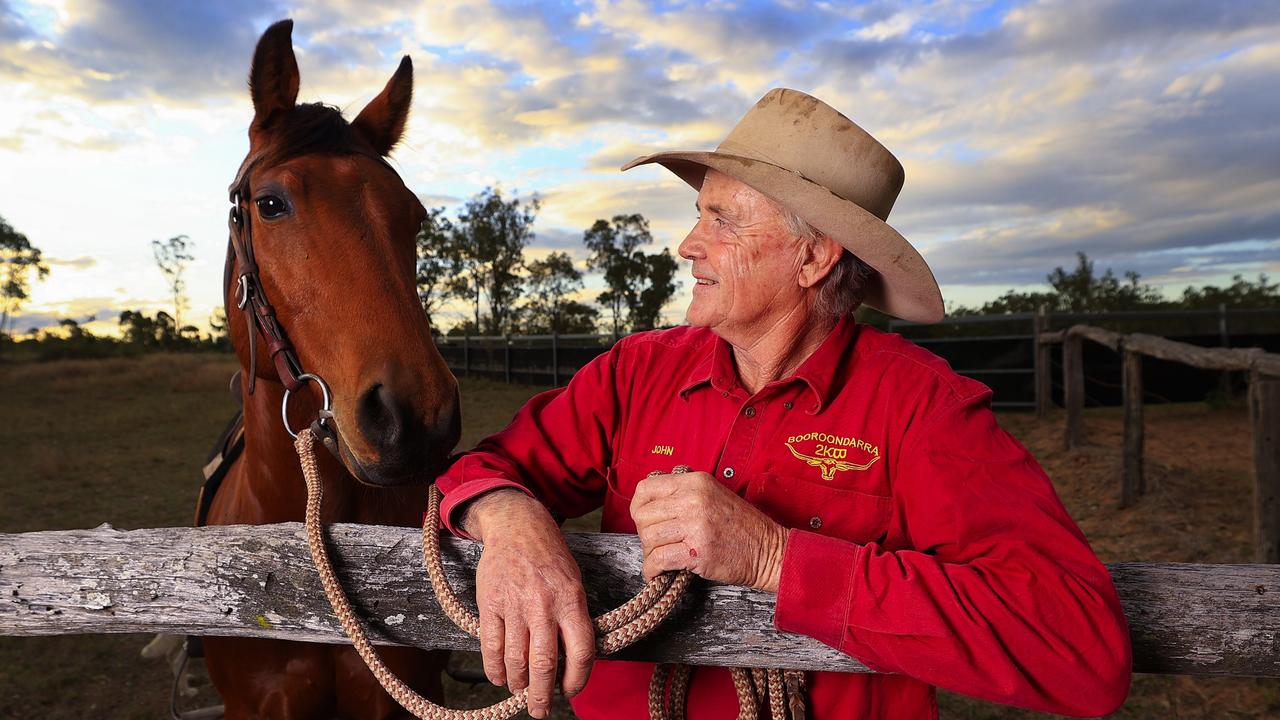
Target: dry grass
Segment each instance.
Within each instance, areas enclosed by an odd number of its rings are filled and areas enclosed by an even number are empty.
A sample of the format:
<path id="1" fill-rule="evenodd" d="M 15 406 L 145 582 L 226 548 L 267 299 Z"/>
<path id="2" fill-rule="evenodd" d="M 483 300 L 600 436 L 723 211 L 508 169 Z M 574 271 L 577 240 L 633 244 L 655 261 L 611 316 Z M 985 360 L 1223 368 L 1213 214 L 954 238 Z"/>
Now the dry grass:
<path id="1" fill-rule="evenodd" d="M 105 522 L 124 528 L 188 524 L 198 486 L 199 470 L 209 446 L 234 408 L 224 388 L 235 363 L 229 356 L 155 355 L 145 357 L 0 366 L 0 390 L 6 422 L 0 426 L 0 532 L 86 527 Z M 1215 410 L 1199 405 L 1148 407 L 1148 493 L 1134 509 L 1117 510 L 1120 419 L 1116 409 L 1091 410 L 1086 416 L 1089 444 L 1070 452 L 1061 449 L 1061 419 L 1040 423 L 1027 414 L 1002 415 L 1001 421 L 1040 458 L 1064 501 L 1104 561 L 1132 560 L 1237 562 L 1249 560 L 1250 459 L 1248 424 L 1243 409 Z M 165 715 L 170 678 L 162 664 L 142 661 L 136 655 L 148 638 L 137 635 L 0 639 L 0 718 L 153 718 Z M 1119 718 L 1280 718 L 1280 681 L 1139 675 Z M 537 388 L 469 380 L 463 384 L 464 446 L 502 427 Z M 941 693 L 944 718 L 1051 718 Z M 475 706 L 499 694 L 496 689 L 450 686 L 456 706 Z M 591 529 L 592 518 L 585 518 L 575 529 Z"/>

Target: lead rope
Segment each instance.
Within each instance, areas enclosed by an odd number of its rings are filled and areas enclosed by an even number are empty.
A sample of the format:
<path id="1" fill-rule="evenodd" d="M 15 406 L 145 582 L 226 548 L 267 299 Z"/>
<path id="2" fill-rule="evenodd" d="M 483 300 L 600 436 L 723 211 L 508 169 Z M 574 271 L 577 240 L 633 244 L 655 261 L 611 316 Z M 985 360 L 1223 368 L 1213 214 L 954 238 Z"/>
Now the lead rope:
<path id="1" fill-rule="evenodd" d="M 305 527 L 309 549 L 326 596 L 353 646 L 385 691 L 407 710 L 422 720 L 507 720 L 527 708 L 527 688 L 494 705 L 477 709 L 450 709 L 435 704 L 415 692 L 386 667 L 367 636 L 339 582 L 328 554 L 319 517 L 323 494 L 317 466 L 313 434 L 309 428 L 297 433 L 295 444 L 307 488 Z M 641 639 L 664 621 L 685 593 L 693 575 L 687 571 L 663 574 L 648 582 L 637 595 L 616 609 L 593 618 L 599 654 L 609 655 Z M 738 694 L 741 720 L 757 719 L 760 706 L 769 706 L 774 720 L 787 720 L 782 700 L 785 689 L 794 720 L 804 719 L 803 673 L 799 671 L 758 670 L 748 671 L 736 667 L 732 671 Z M 459 628 L 478 638 L 479 620 L 459 599 L 445 578 L 439 543 L 441 492 L 432 485 L 423 530 L 424 565 L 442 610 Z M 691 667 L 684 665 L 658 665 L 650 685 L 649 706 L 652 720 L 682 720 Z M 671 693 L 664 699 L 667 673 L 671 675 Z M 758 673 L 759 679 L 752 681 L 747 672 Z"/>

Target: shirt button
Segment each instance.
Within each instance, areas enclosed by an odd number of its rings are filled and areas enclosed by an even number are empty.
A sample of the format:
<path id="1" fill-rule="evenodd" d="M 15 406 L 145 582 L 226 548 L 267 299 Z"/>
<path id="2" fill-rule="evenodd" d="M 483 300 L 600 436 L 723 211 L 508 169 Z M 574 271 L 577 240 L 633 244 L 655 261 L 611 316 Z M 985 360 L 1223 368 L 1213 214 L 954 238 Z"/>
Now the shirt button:
<path id="1" fill-rule="evenodd" d="M 744 414 L 749 418 L 753 418 L 756 414 L 755 407 L 749 406 L 744 410 Z"/>
<path id="2" fill-rule="evenodd" d="M 723 475 L 726 479 L 730 479 L 734 477 L 735 472 L 732 467 L 726 467 L 723 471 Z"/>
<path id="3" fill-rule="evenodd" d="M 809 520 L 809 524 L 812 529 L 819 529 L 822 525 L 822 521 L 820 517 L 814 516 Z"/>
<path id="4" fill-rule="evenodd" d="M 788 410 L 792 409 L 794 405 L 792 401 L 785 401 L 783 404 L 784 409 Z"/>

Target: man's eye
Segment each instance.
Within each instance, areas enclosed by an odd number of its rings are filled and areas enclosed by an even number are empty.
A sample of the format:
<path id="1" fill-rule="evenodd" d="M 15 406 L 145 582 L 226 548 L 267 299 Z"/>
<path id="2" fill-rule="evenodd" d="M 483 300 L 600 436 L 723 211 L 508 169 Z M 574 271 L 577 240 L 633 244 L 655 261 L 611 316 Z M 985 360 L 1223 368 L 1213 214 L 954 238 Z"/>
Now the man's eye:
<path id="1" fill-rule="evenodd" d="M 287 207 L 281 198 L 274 196 L 264 196 L 255 201 L 260 216 L 264 219 L 270 219 L 282 216 L 287 212 Z"/>

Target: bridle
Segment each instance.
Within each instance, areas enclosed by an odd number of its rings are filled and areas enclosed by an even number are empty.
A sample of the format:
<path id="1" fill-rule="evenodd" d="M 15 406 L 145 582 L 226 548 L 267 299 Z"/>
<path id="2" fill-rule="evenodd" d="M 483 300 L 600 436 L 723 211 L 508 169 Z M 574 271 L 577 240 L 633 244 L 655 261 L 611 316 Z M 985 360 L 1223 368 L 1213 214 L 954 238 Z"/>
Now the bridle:
<path id="1" fill-rule="evenodd" d="M 230 305 L 232 301 L 244 317 L 248 337 L 250 365 L 247 382 L 247 392 L 251 395 L 255 390 L 258 334 L 264 340 L 280 381 L 285 388 L 281 409 L 282 424 L 291 437 L 296 438 L 297 434 L 290 426 L 287 414 L 290 395 L 301 390 L 307 382 L 315 382 L 322 391 L 322 407 L 311 427 L 313 432 L 334 455 L 338 455 L 337 438 L 334 428 L 331 391 L 328 384 L 317 374 L 305 371 L 288 337 L 264 291 L 254 250 L 252 235 L 252 197 L 249 186 L 251 171 L 264 159 L 265 151 L 247 155 L 229 188 L 229 244 L 224 270 L 224 297 L 227 303 L 226 312 L 229 321 L 232 314 Z M 368 148 L 354 146 L 351 151 L 372 158 L 395 173 L 394 168 L 379 154 Z M 234 278 L 235 294 L 231 298 L 232 270 L 238 264 L 239 274 Z"/>

